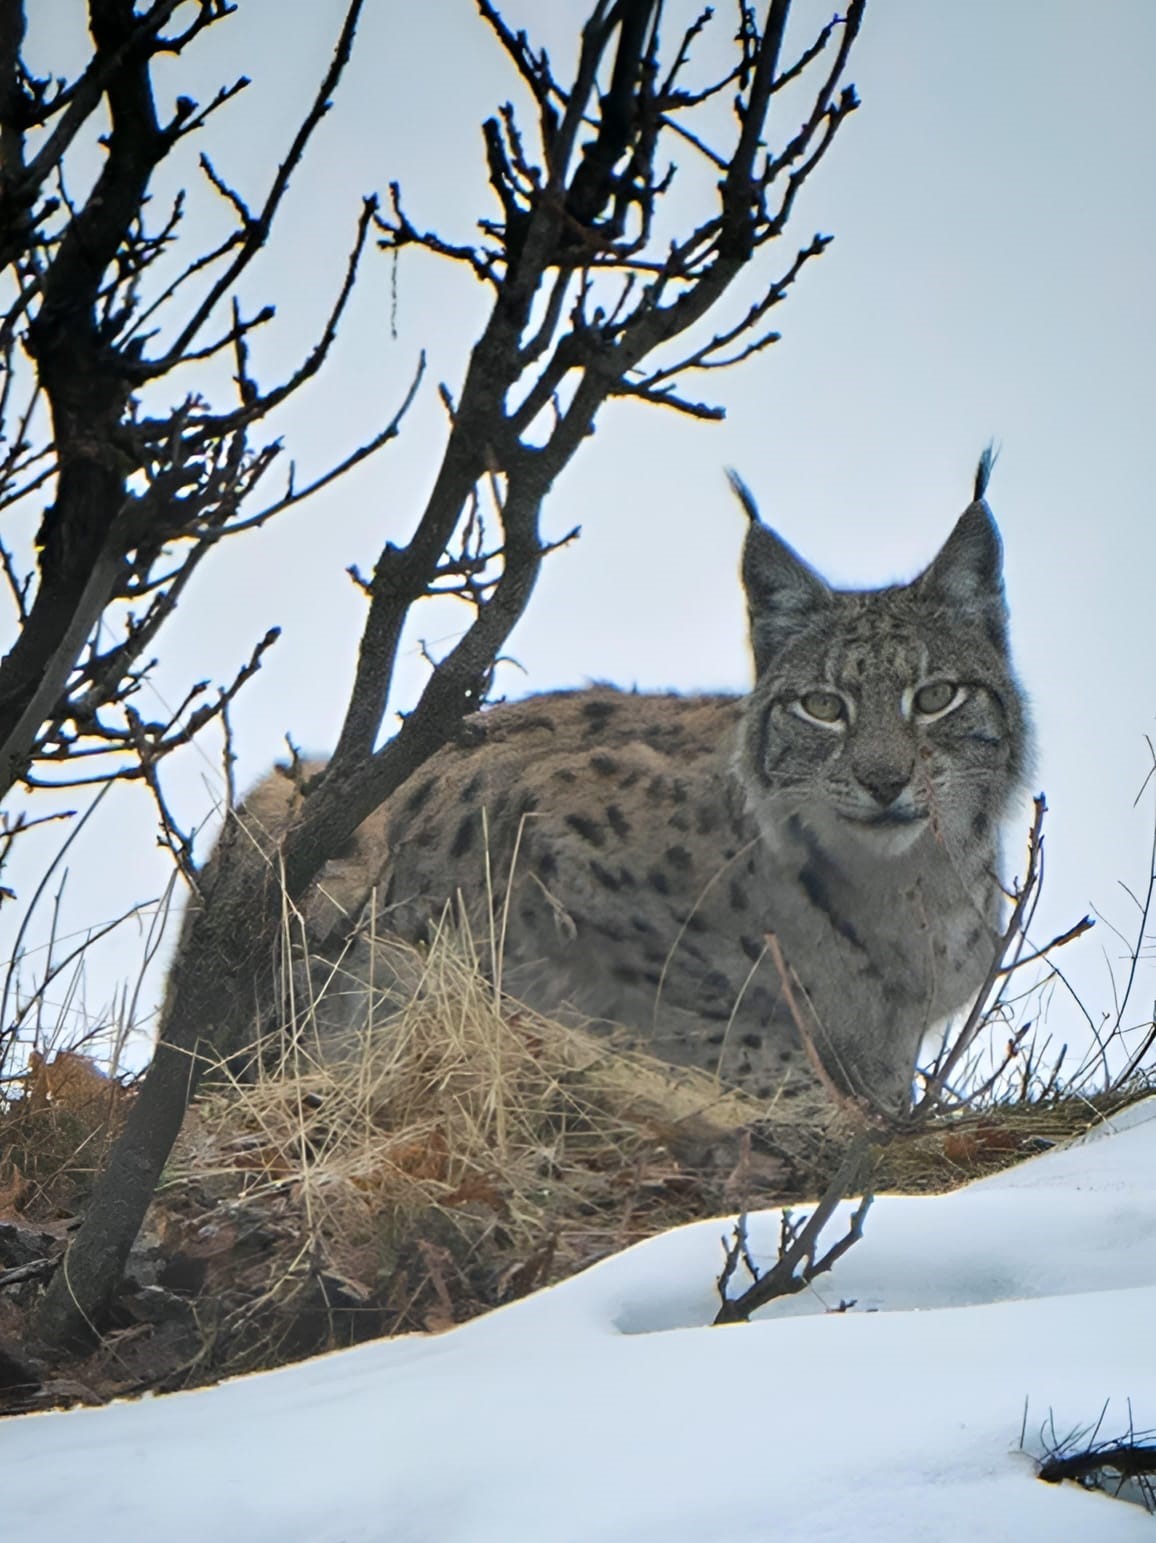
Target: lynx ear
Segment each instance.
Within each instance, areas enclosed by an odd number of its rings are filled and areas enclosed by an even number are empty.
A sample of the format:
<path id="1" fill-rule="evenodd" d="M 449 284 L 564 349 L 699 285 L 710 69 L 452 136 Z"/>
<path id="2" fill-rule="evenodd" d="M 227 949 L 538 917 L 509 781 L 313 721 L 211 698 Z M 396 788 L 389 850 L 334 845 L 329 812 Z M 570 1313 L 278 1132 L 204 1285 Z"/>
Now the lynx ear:
<path id="1" fill-rule="evenodd" d="M 779 536 L 759 521 L 757 508 L 749 491 L 734 472 L 729 473 L 731 485 L 751 520 L 743 550 L 742 577 L 747 599 L 752 649 L 757 677 L 761 677 L 776 651 L 796 631 L 803 620 L 830 603 L 831 593 L 824 581 Z"/>
<path id="2" fill-rule="evenodd" d="M 990 512 L 981 496 L 967 508 L 936 558 L 915 583 L 920 595 L 949 606 L 958 612 L 981 621 L 993 643 L 1000 647 L 1006 646 L 1007 614 L 1002 577 L 1002 542 Z"/>

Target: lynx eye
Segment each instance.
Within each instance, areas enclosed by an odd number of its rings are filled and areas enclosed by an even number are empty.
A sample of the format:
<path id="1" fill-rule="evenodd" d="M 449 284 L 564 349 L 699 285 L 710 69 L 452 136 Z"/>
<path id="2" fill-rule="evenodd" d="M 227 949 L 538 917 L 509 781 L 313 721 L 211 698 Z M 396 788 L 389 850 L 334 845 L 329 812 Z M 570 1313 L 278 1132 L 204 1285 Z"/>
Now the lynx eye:
<path id="1" fill-rule="evenodd" d="M 949 681 L 936 681 L 923 686 L 916 691 L 912 700 L 915 711 L 923 716 L 934 716 L 943 712 L 954 703 L 959 693 L 959 688 L 956 683 Z"/>
<path id="2" fill-rule="evenodd" d="M 836 692 L 821 690 L 812 690 L 799 697 L 799 707 L 806 716 L 816 721 L 827 724 L 835 723 L 845 716 L 843 699 Z"/>

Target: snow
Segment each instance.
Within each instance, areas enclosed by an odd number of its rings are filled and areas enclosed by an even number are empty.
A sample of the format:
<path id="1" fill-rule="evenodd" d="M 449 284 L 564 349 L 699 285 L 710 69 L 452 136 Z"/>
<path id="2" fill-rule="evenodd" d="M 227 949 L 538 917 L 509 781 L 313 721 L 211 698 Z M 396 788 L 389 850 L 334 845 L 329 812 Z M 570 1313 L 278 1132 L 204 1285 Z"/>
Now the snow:
<path id="1" fill-rule="evenodd" d="M 764 1309 L 752 1323 L 712 1329 L 721 1239 L 732 1219 L 696 1223 L 633 1248 L 571 1280 L 443 1335 L 386 1341 L 207 1389 L 102 1408 L 27 1416 L 0 1424 L 5 1543 L 164 1538 L 172 1543 L 715 1543 L 791 1540 L 1096 1543 L 1153 1537 L 1154 1520 L 1136 1504 L 1035 1478 L 1044 1427 L 1061 1437 L 1092 1424 L 1110 1399 L 1101 1439 L 1124 1434 L 1130 1398 L 1137 1429 L 1156 1424 L 1156 1358 L 1149 1349 L 1156 1312 L 1156 1098 L 1122 1112 L 1090 1137 L 948 1196 L 878 1198 L 864 1235 L 815 1289 Z M 755 1258 L 773 1258 L 778 1214 L 750 1219 Z"/>

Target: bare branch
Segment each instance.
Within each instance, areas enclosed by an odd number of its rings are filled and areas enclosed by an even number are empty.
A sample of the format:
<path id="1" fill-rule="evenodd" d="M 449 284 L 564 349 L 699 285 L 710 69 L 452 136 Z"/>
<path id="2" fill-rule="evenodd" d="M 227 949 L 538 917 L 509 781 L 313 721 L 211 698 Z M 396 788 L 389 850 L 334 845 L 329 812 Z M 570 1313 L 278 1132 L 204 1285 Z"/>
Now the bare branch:
<path id="1" fill-rule="evenodd" d="M 740 1217 L 736 1224 L 733 1243 L 726 1247 L 726 1261 L 718 1283 L 721 1305 L 714 1321 L 716 1325 L 748 1320 L 752 1312 L 771 1301 L 803 1290 L 819 1275 L 826 1272 L 861 1238 L 866 1217 L 874 1196 L 867 1190 L 849 1220 L 847 1231 L 821 1255 L 817 1255 L 821 1234 L 842 1200 L 858 1188 L 870 1169 L 870 1135 L 865 1130 L 854 1138 L 818 1204 L 802 1222 L 795 1222 L 789 1211 L 784 1213 L 778 1259 L 769 1271 L 760 1274 L 752 1261 L 747 1243 L 745 1217 Z M 739 1297 L 728 1297 L 728 1287 L 740 1259 L 744 1262 L 754 1281 Z"/>
<path id="2" fill-rule="evenodd" d="M 261 525 L 284 510 L 304 501 L 339 479 L 399 435 L 404 418 L 415 400 L 425 372 L 426 360 L 422 353 L 407 393 L 394 416 L 377 434 L 350 453 L 341 461 L 301 488 L 295 487 L 292 482 L 283 496 L 254 515 L 230 523 L 205 539 L 215 541 Z"/>
<path id="3" fill-rule="evenodd" d="M 153 378 L 173 368 L 186 354 L 208 319 L 236 283 L 242 272 L 266 241 L 294 171 L 301 162 L 313 133 L 330 108 L 332 97 L 349 60 L 364 0 L 350 0 L 332 60 L 308 112 L 303 120 L 266 196 L 260 212 L 247 226 L 239 243 L 236 255 L 192 315 L 163 359 L 150 361 L 146 378 Z"/>
<path id="4" fill-rule="evenodd" d="M 969 1049 L 981 1025 L 992 989 L 1001 976 L 1014 970 L 1022 951 L 1025 919 L 1037 896 L 1042 856 L 1042 826 L 1047 804 L 1041 794 L 1034 801 L 1034 814 L 1028 840 L 1026 872 L 1016 895 L 1012 910 L 990 966 L 967 1018 L 945 1054 L 926 1074 L 924 1092 L 909 1116 L 912 1122 L 926 1118 L 930 1112 L 937 1109 L 951 1075 Z M 1010 951 L 1013 957 L 1011 965 L 1005 966 L 1004 961 Z"/>

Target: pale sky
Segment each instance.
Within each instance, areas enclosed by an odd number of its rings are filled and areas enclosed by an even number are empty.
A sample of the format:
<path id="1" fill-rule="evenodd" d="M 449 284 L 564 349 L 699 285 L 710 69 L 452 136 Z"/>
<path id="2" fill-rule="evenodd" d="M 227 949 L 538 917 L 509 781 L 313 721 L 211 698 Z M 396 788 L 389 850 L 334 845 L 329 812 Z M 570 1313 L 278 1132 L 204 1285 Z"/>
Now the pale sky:
<path id="1" fill-rule="evenodd" d="M 1149 0 L 976 0 L 965 6 L 914 0 L 871 0 L 849 72 L 862 97 L 761 273 L 772 278 L 818 230 L 836 237 L 777 312 L 783 341 L 756 360 L 691 384 L 727 407 L 726 423 L 713 427 L 631 404 L 613 403 L 546 506 L 549 535 L 582 525 L 581 542 L 551 557 L 499 684 L 509 696 L 601 679 L 644 689 L 745 689 L 750 681 L 737 568 L 744 518 L 726 488 L 723 467 L 738 467 L 771 523 L 833 583 L 861 586 L 911 577 L 933 554 L 968 500 L 977 453 L 993 436 L 1003 448 L 988 497 L 1004 536 L 1015 658 L 1033 703 L 1040 751 L 1033 789 L 1048 793 L 1048 884 L 1037 927 L 1040 942 L 1096 905 L 1128 934 L 1136 911 L 1120 885 L 1146 886 L 1154 790 L 1132 806 L 1151 763 L 1146 736 L 1156 734 L 1151 633 L 1156 556 L 1154 419 L 1156 159 L 1149 109 L 1156 12 Z M 242 787 L 280 754 L 286 732 L 310 753 L 331 747 L 343 711 L 363 609 L 344 569 L 371 566 L 384 538 L 404 539 L 430 487 L 444 438 L 436 383 L 458 387 L 486 298 L 467 275 L 412 251 L 396 267 L 396 336 L 391 335 L 392 261 L 374 252 L 333 364 L 277 423 L 303 480 L 367 436 L 397 408 L 423 348 L 430 358 L 426 387 L 398 442 L 327 494 L 215 554 L 164 637 L 157 690 L 172 703 L 194 679 L 228 680 L 269 625 L 286 633 L 233 711 Z M 250 306 L 275 299 L 279 318 L 253 352 L 264 385 L 291 368 L 317 329 L 339 281 L 362 195 L 400 180 L 411 219 L 462 242 L 491 210 L 479 125 L 518 85 L 469 0 L 371 0 L 352 65 L 263 261 L 245 283 Z M 213 28 L 165 87 L 206 98 L 221 80 L 244 71 L 255 83 L 202 137 L 220 172 L 256 200 L 326 62 L 342 14 L 341 0 L 241 0 L 238 16 Z M 98 924 L 165 884 L 149 799 L 132 789 L 105 806 L 70 856 L 63 930 Z M 219 777 L 217 744 L 208 738 L 167 772 L 175 808 L 192 823 L 205 818 Z M 563 62 L 587 8 L 584 0 L 520 1 L 505 11 Z M 1122 947 L 1102 925 L 1063 961 L 1095 1017 L 1112 1006 L 1104 954 L 1119 964 Z M 141 940 L 129 929 L 91 961 L 86 996 L 92 1014 L 136 968 Z M 462 621 L 442 610 L 419 621 L 400 688 L 411 697 L 424 675 L 415 638 L 448 639 Z M 28 896 L 55 835 L 31 835 L 5 879 Z M 66 0 L 50 0 L 36 15 L 53 30 L 45 71 L 70 68 L 60 16 L 78 14 Z M 796 43 L 830 19 L 830 4 L 796 2 Z M 1058 1039 L 1076 1034 L 1079 1014 L 1057 994 L 1048 1022 Z M 1148 1012 L 1156 986 L 1150 963 L 1131 1017 Z M 724 45 L 733 17 L 719 6 L 710 50 Z M 780 142 L 798 127 L 787 110 L 771 129 Z M 1013 873 L 1022 851 L 1022 818 L 1010 834 Z M 5 906 L 5 954 L 17 915 Z M 212 218 L 198 194 L 190 218 Z"/>

